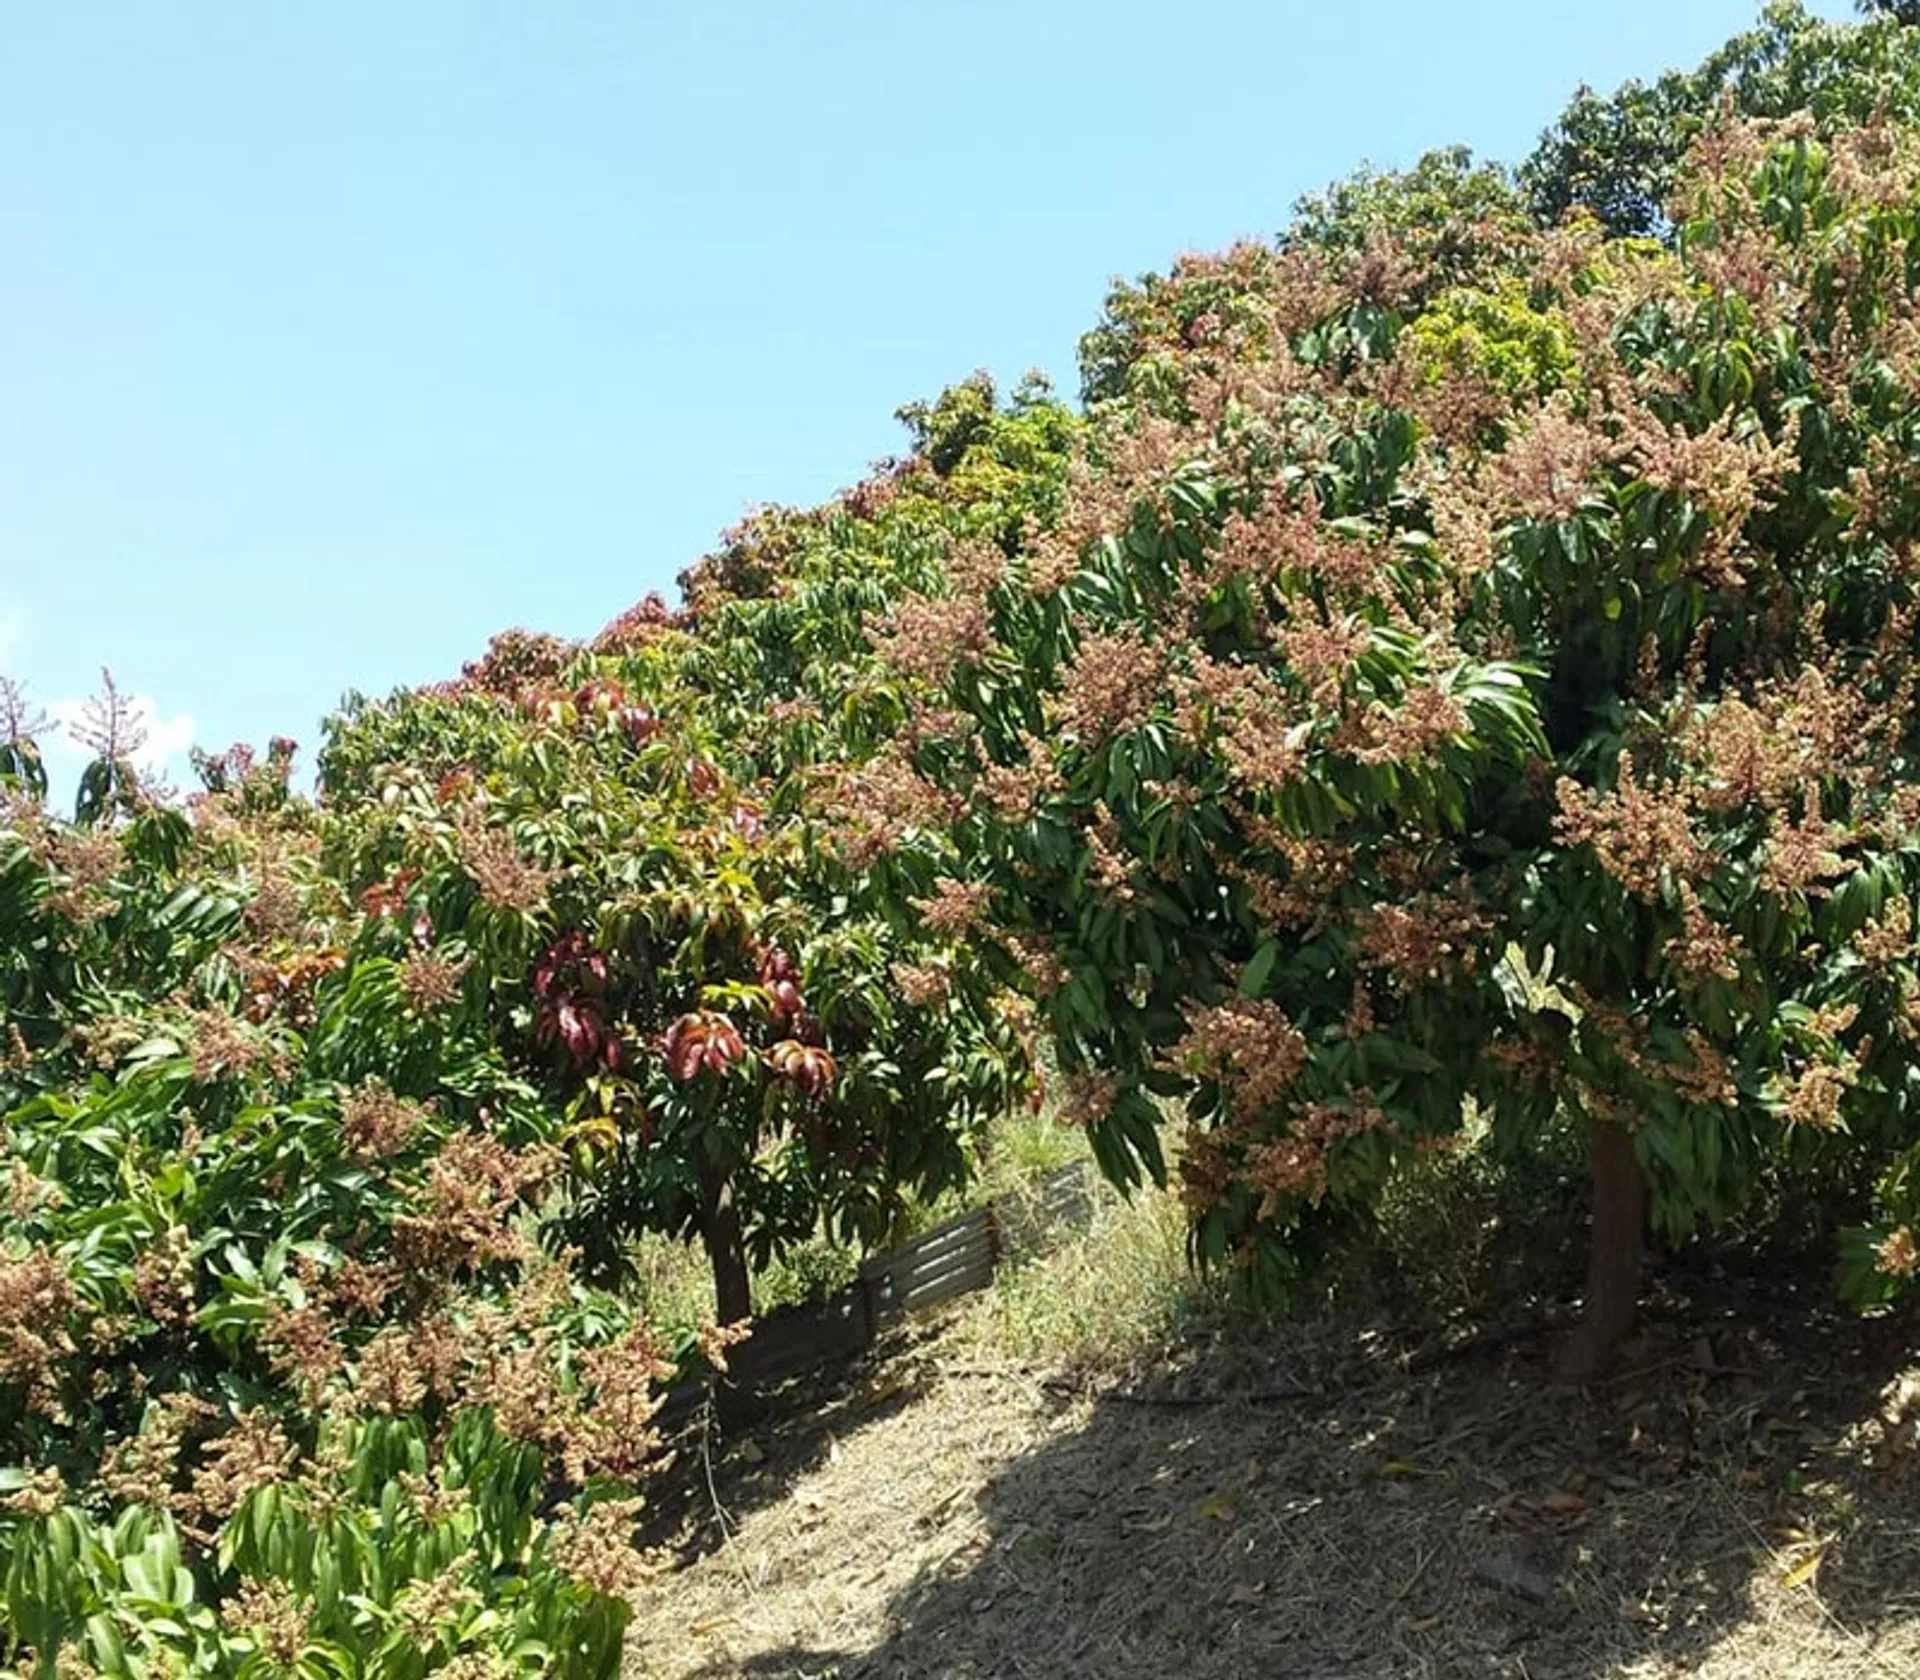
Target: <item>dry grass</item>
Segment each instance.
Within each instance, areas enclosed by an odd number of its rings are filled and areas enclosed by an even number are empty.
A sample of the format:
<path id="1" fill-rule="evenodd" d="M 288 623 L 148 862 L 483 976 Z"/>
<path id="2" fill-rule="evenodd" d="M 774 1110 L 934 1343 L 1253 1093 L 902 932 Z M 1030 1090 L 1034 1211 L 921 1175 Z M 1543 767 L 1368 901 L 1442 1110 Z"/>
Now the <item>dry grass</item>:
<path id="1" fill-rule="evenodd" d="M 1765 1680 L 1920 1676 L 1920 1489 L 1912 1427 L 1883 1417 L 1911 1373 L 1911 1322 L 1846 1319 L 1791 1289 L 1750 1280 L 1671 1282 L 1633 1356 L 1641 1373 L 1584 1394 L 1547 1389 L 1544 1337 L 1446 1352 L 1410 1345 L 1354 1314 L 1258 1330 L 1229 1316 L 1178 1267 L 1178 1219 L 1151 1199 L 1105 1213 L 1093 1233 L 746 1432 L 684 1443 L 678 1497 L 662 1499 L 660 1536 L 678 1560 L 639 1605 L 629 1673 L 663 1680 L 1176 1676 L 1228 1680 L 1260 1675 Z"/>
<path id="2" fill-rule="evenodd" d="M 946 1339 L 957 1358 L 1045 1365 L 1056 1373 L 1112 1366 L 1117 1360 L 1200 1333 L 1231 1315 L 1222 1292 L 1187 1268 L 1185 1218 L 1176 1196 L 1150 1193 L 1124 1200 L 1102 1184 L 1095 1187 L 1093 1219 L 1087 1230 L 1037 1262 L 1001 1269 L 992 1288 L 953 1320 Z"/>

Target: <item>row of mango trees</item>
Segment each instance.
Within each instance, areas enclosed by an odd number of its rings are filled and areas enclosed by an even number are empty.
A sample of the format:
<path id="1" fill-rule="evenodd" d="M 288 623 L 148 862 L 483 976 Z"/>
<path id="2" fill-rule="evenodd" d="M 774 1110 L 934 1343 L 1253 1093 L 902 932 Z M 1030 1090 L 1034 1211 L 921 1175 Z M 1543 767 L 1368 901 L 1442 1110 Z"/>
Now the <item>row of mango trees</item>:
<path id="1" fill-rule="evenodd" d="M 978 1127 L 1015 1100 L 1049 1101 L 1122 1186 L 1178 1175 L 1197 1257 L 1263 1299 L 1291 1298 L 1367 1228 L 1393 1179 L 1431 1153 L 1583 1137 L 1594 1180 L 1594 1265 L 1568 1374 L 1594 1371 L 1633 1318 L 1642 1237 L 1749 1231 L 1792 1198 L 1817 1204 L 1850 1298 L 1890 1301 L 1920 1273 L 1914 1037 L 1920 1033 L 1920 559 L 1920 69 L 1900 19 L 1835 27 L 1780 5 L 1699 72 L 1607 105 L 1583 95 L 1518 180 L 1452 152 L 1307 202 L 1289 233 L 1120 288 L 1083 348 L 1087 403 L 971 381 L 905 413 L 913 450 L 823 508 L 755 514 L 685 578 L 682 608 L 646 601 L 584 645 L 510 632 L 453 682 L 346 706 L 327 728 L 314 799 L 296 792 L 291 743 L 203 758 L 190 799 L 142 784 L 124 710 L 105 702 L 73 820 L 50 813 L 33 720 L 11 688 L 0 711 L 0 1111 L 10 1162 L 0 1270 L 0 1643 L 33 1675 L 609 1676 L 647 1562 L 635 1542 L 662 1386 L 739 1335 L 758 1266 L 797 1240 L 883 1241 L 908 1203 L 962 1182 Z M 686 1238 L 711 1264 L 715 1312 L 700 1324 L 653 1323 L 626 1270 L 642 1232 Z"/>
<path id="2" fill-rule="evenodd" d="M 711 741 L 704 702 L 682 674 L 690 639 L 648 608 L 590 649 L 508 635 L 457 682 L 348 711 L 331 730 L 318 805 L 291 793 L 292 744 L 202 761 L 205 790 L 183 804 L 155 796 L 130 770 L 127 718 L 109 709 L 76 823 L 47 814 L 38 755 L 22 716 L 9 733 L 0 850 L 0 1098 L 12 1168 L 0 1270 L 0 1569 L 5 1638 L 37 1674 L 611 1675 L 644 1562 L 634 1538 L 663 1387 L 691 1363 L 723 1360 L 751 1310 L 752 1266 L 823 1227 L 848 1243 L 884 1237 L 909 1193 L 936 1194 L 962 1178 L 970 1130 L 1009 1101 L 1022 1069 L 1020 1027 L 945 940 L 875 909 L 860 879 L 811 844 L 807 786 L 776 763 L 755 775 Z M 632 1239 L 646 1230 L 696 1239 L 712 1262 L 716 1313 L 702 1325 L 652 1323 L 625 1283 Z"/>

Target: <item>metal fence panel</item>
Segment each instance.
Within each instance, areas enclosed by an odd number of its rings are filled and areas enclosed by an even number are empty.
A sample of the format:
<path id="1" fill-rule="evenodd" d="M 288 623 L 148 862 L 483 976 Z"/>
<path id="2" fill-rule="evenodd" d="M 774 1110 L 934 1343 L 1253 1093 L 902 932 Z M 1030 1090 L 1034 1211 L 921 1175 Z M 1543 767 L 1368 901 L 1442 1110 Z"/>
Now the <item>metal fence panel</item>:
<path id="1" fill-rule="evenodd" d="M 756 1320 L 750 1338 L 729 1353 L 728 1387 L 743 1391 L 767 1389 L 812 1368 L 856 1354 L 871 1344 L 879 1323 L 905 1312 L 924 1309 L 988 1286 L 1002 1258 L 1023 1257 L 1049 1247 L 1062 1227 L 1086 1225 L 1094 1207 L 1086 1163 L 1076 1162 L 1041 1181 L 1031 1191 L 958 1216 L 865 1263 L 854 1285 L 821 1302 L 778 1309 Z M 658 1416 L 663 1425 L 688 1415 L 712 1389 L 711 1378 L 685 1384 L 668 1396 Z"/>

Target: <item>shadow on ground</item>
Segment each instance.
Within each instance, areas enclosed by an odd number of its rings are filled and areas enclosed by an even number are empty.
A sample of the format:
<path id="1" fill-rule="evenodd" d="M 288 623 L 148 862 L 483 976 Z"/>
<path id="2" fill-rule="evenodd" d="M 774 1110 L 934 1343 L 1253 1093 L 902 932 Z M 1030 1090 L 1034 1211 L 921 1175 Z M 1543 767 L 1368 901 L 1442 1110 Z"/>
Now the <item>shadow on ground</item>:
<path id="1" fill-rule="evenodd" d="M 796 1487 L 862 1431 L 880 1428 L 923 1398 L 936 1369 L 927 1352 L 940 1333 L 938 1320 L 907 1320 L 893 1326 L 858 1356 L 832 1362 L 767 1394 L 726 1392 L 700 1403 L 667 1427 L 664 1462 L 649 1484 L 646 1520 L 638 1542 L 686 1567 L 727 1544 L 739 1525 L 760 1511 L 792 1496 Z"/>
<path id="2" fill-rule="evenodd" d="M 1275 1337 L 1288 1356 L 1261 1366 L 1240 1346 L 1221 1346 L 1093 1395 L 1013 1372 L 999 1385 L 979 1372 L 931 1377 L 914 1408 L 926 1414 L 888 1459 L 873 1436 L 873 1510 L 845 1477 L 812 1497 L 815 1547 L 797 1565 L 720 1573 L 724 1551 L 662 1593 L 686 1592 L 683 1621 L 643 1623 L 638 1673 L 773 1680 L 999 1680 L 1003 1677 L 1493 1676 L 1535 1680 L 1690 1674 L 1719 1677 L 1920 1675 L 1920 1489 L 1911 1419 L 1892 1425 L 1885 1414 L 1914 1353 L 1912 1317 L 1864 1321 L 1832 1311 L 1819 1286 L 1695 1278 L 1668 1292 L 1620 1378 L 1578 1394 L 1545 1387 L 1549 1343 L 1523 1338 L 1411 1362 L 1379 1332 L 1331 1325 Z M 906 1510 L 900 1477 L 970 1430 L 984 1472 L 954 1492 Z M 737 1463 L 714 1492 L 742 1525 Z M 804 1466 L 772 1480 L 787 1495 L 806 1481 Z M 753 1541 L 777 1553 L 787 1529 Z"/>

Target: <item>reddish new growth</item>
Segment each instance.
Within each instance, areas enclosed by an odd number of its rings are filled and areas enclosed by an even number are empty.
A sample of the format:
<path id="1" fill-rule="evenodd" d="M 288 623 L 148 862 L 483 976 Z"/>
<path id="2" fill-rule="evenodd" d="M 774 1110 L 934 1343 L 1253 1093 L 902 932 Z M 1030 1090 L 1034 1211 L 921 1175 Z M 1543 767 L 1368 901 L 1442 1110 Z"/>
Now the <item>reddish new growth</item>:
<path id="1" fill-rule="evenodd" d="M 595 654 L 627 654 L 644 648 L 665 632 L 676 627 L 682 619 L 658 592 L 651 592 L 610 622 L 592 640 L 590 647 Z"/>
<path id="2" fill-rule="evenodd" d="M 553 943 L 536 960 L 531 985 L 538 1003 L 535 1019 L 535 1040 L 542 1046 L 557 1046 L 578 1071 L 597 1065 L 615 1071 L 626 1064 L 626 1047 L 612 1016 L 609 989 L 612 971 L 606 954 L 594 946 L 582 930 L 571 930 Z"/>
<path id="3" fill-rule="evenodd" d="M 778 1077 L 798 1087 L 816 1100 L 828 1093 L 837 1077 L 837 1065 L 834 1057 L 824 1048 L 788 1039 L 776 1043 L 765 1052 L 766 1063 Z"/>
<path id="4" fill-rule="evenodd" d="M 623 684 L 610 678 L 592 678 L 575 689 L 572 702 L 581 726 L 595 728 L 605 733 L 616 733 L 630 747 L 639 749 L 659 735 L 663 724 L 653 707 L 632 701 Z"/>
<path id="5" fill-rule="evenodd" d="M 240 1013 L 250 1026 L 263 1026 L 279 1013 L 290 1026 L 303 1030 L 311 1026 L 314 1018 L 313 992 L 321 978 L 346 966 L 346 953 L 338 949 L 303 950 L 284 961 L 274 961 L 234 944 L 225 951 L 238 973 L 246 997 Z"/>
<path id="6" fill-rule="evenodd" d="M 512 697 L 533 686 L 552 682 L 560 675 L 577 651 L 574 644 L 547 633 L 511 628 L 492 637 L 482 658 L 464 665 L 461 678 L 465 684 L 496 695 Z"/>
<path id="7" fill-rule="evenodd" d="M 416 868 L 405 868 L 397 871 L 389 877 L 363 890 L 359 897 L 360 908 L 369 918 L 380 919 L 397 916 L 404 910 L 409 892 L 421 878 L 422 872 Z"/>
<path id="8" fill-rule="evenodd" d="M 684 1084 L 704 1073 L 723 1075 L 745 1056 L 745 1041 L 730 1017 L 718 1011 L 696 1010 L 679 1017 L 668 1029 L 661 1044 L 670 1077 Z"/>
<path id="9" fill-rule="evenodd" d="M 760 949 L 757 960 L 757 978 L 767 994 L 768 1017 L 776 1027 L 785 1027 L 807 1015 L 801 985 L 802 976 L 798 964 L 791 954 L 776 945 Z"/>

